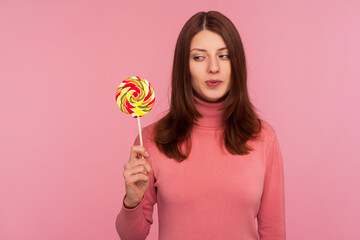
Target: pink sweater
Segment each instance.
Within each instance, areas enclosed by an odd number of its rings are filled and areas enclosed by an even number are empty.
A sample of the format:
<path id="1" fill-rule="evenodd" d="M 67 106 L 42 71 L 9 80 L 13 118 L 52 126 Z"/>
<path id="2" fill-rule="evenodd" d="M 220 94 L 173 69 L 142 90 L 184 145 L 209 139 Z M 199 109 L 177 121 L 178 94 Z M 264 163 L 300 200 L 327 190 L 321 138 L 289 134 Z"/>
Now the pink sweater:
<path id="1" fill-rule="evenodd" d="M 219 144 L 222 125 L 222 112 L 217 108 L 223 103 L 209 103 L 202 101 L 195 97 L 195 106 L 204 117 L 198 120 L 198 126 L 194 125 L 192 133 L 192 149 L 188 158 L 181 163 L 167 157 L 158 150 L 151 138 L 154 124 L 149 125 L 143 129 L 143 136 L 144 146 L 150 154 L 149 162 L 152 168 L 150 175 L 150 184 L 140 204 L 135 209 L 128 209 L 123 205 L 121 210 L 116 219 L 116 227 L 121 240 L 136 240 L 145 239 L 149 233 L 150 227 L 153 222 L 153 207 L 157 202 L 159 226 L 159 240 L 210 240 L 286 240 L 285 221 L 284 186 L 284 177 L 282 157 L 274 129 L 266 122 L 262 120 L 262 126 L 261 135 L 255 140 L 249 140 L 248 144 L 254 149 L 250 154 L 241 156 L 228 153 L 225 147 Z M 139 137 L 137 137 L 134 144 L 139 146 Z"/>

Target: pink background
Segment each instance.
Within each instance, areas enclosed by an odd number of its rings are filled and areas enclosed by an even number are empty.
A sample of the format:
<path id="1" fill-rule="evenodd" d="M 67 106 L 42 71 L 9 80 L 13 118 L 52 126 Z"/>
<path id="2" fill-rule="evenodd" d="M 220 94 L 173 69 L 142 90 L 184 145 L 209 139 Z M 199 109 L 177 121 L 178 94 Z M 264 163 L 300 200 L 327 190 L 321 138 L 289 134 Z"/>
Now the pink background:
<path id="1" fill-rule="evenodd" d="M 230 18 L 238 29 L 243 41 L 248 62 L 250 96 L 261 117 L 269 122 L 276 130 L 282 150 L 285 170 L 287 235 L 290 240 L 318 240 L 359 239 L 360 207 L 358 142 L 360 131 L 359 97 L 360 77 L 360 5 L 358 1 L 322 1 L 318 0 L 294 1 L 196 1 L 103 1 L 21 1 L 1 0 L 0 5 L 0 100 L 1 108 L 0 129 L 0 239 L 8 240 L 33 239 L 118 239 L 115 227 L 115 219 L 120 209 L 125 190 L 122 172 L 124 164 L 128 161 L 130 148 L 137 134 L 137 121 L 119 110 L 115 101 L 115 90 L 122 80 L 130 76 L 139 75 L 149 80 L 155 88 L 157 98 L 153 109 L 142 121 L 143 126 L 152 123 L 167 111 L 172 61 L 176 38 L 186 20 L 198 11 L 218 10 Z M 155 207 L 153 225 L 148 239 L 158 239 L 157 211 Z"/>

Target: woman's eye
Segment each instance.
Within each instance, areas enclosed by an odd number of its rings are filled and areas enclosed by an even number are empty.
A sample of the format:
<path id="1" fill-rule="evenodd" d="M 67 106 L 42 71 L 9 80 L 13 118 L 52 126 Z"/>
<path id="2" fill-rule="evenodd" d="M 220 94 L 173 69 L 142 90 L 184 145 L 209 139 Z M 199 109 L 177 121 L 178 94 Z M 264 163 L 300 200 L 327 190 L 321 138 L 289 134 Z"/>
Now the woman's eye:
<path id="1" fill-rule="evenodd" d="M 202 56 L 194 56 L 193 59 L 197 61 L 199 60 L 203 60 L 205 58 Z M 219 56 L 220 58 L 229 59 L 229 55 L 225 54 Z"/>
<path id="2" fill-rule="evenodd" d="M 224 57 L 223 56 L 226 58 L 229 58 L 229 55 L 220 55 L 220 57 Z"/>
<path id="3" fill-rule="evenodd" d="M 204 57 L 202 56 L 194 56 L 194 58 L 193 56 L 194 60 L 200 60 L 198 59 Z"/>

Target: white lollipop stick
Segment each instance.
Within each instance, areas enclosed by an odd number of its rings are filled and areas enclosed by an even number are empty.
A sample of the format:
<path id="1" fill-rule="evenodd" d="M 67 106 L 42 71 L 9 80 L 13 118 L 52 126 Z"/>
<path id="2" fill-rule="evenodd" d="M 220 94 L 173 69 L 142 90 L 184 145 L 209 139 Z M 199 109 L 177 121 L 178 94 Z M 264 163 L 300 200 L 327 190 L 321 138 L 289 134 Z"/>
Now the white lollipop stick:
<path id="1" fill-rule="evenodd" d="M 142 137 L 141 131 L 140 116 L 136 117 L 138 118 L 138 126 L 139 130 L 140 142 L 141 146 L 143 146 Z"/>

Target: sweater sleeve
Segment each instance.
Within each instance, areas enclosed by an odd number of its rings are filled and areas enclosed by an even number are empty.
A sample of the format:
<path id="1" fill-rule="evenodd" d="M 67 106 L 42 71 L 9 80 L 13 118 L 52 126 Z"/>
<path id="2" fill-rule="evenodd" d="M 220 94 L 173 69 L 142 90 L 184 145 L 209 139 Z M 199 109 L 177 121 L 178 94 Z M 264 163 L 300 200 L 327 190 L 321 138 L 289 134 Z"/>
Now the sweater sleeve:
<path id="1" fill-rule="evenodd" d="M 260 240 L 286 240 L 285 217 L 284 183 L 284 176 L 282 156 L 276 135 L 275 135 L 266 154 L 266 168 L 263 192 L 260 207 L 257 218 L 258 220 L 258 229 Z"/>
<path id="2" fill-rule="evenodd" d="M 146 239 L 150 231 L 151 224 L 154 222 L 152 217 L 154 204 L 157 202 L 156 189 L 154 186 L 155 178 L 153 172 L 153 166 L 150 155 L 148 159 L 149 164 L 150 164 L 152 169 L 149 174 L 150 180 L 149 186 L 139 204 L 135 208 L 129 209 L 124 206 L 124 201 L 126 194 L 123 199 L 122 206 L 120 212 L 117 216 L 116 221 L 116 227 L 118 234 L 122 240 L 139 240 Z M 139 136 L 135 139 L 134 145 L 140 145 Z M 145 141 L 144 142 L 145 149 L 146 148 Z"/>

